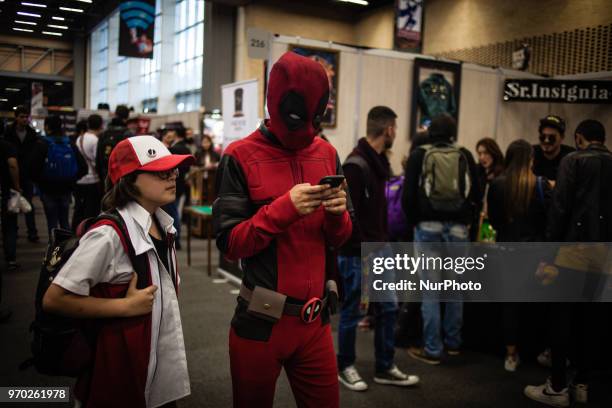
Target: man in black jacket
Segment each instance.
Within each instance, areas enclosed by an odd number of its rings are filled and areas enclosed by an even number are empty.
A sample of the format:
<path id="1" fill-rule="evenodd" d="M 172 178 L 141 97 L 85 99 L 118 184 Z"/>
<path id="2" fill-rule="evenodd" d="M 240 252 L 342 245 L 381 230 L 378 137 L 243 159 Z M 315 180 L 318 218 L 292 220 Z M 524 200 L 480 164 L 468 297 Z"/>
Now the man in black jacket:
<path id="1" fill-rule="evenodd" d="M 133 135 L 127 128 L 127 121 L 129 117 L 129 110 L 127 106 L 123 105 L 117 105 L 114 116 L 107 128 L 99 137 L 96 154 L 96 168 L 99 177 L 102 183 L 105 183 L 108 172 L 108 161 L 112 151 L 119 142 Z"/>
<path id="2" fill-rule="evenodd" d="M 559 166 L 562 159 L 575 149 L 562 143 L 565 135 L 565 122 L 561 117 L 554 115 L 548 115 L 540 120 L 539 129 L 538 127 L 540 144 L 534 145 L 533 150 L 534 157 L 533 170 L 536 176 L 542 176 L 552 181 L 556 180 Z"/>
<path id="3" fill-rule="evenodd" d="M 345 298 L 342 306 L 338 330 L 338 378 L 343 385 L 352 391 L 365 391 L 368 387 L 354 367 L 356 356 L 355 352 L 356 330 L 359 321 L 362 317 L 360 313 L 361 287 L 361 242 L 387 242 L 388 238 L 387 204 L 385 194 L 385 186 L 390 174 L 390 167 L 385 152 L 392 147 L 396 131 L 396 115 L 390 108 L 383 106 L 376 106 L 369 111 L 367 121 L 367 137 L 359 140 L 358 144 L 342 166 L 347 181 L 354 210 L 354 219 L 351 239 L 341 248 L 338 260 L 339 273 L 342 279 Z M 375 344 L 376 366 L 375 383 L 408 386 L 418 383 L 419 377 L 405 374 L 394 365 L 394 331 L 397 314 L 397 302 L 378 302 L 373 304 L 376 312 Z"/>
<path id="4" fill-rule="evenodd" d="M 33 196 L 34 185 L 31 175 L 29 171 L 31 158 L 36 145 L 41 141 L 35 130 L 29 125 L 29 110 L 24 106 L 18 106 L 15 111 L 15 120 L 13 124 L 7 128 L 4 136 L 6 140 L 14 145 L 17 151 L 17 158 L 19 165 L 20 183 L 23 190 L 22 194 L 32 206 L 32 211 L 25 215 L 27 230 L 27 237 L 30 242 L 38 242 L 39 239 L 35 221 L 35 213 L 32 200 Z"/>
<path id="5" fill-rule="evenodd" d="M 478 174 L 476 164 L 470 152 L 465 148 L 455 146 L 457 131 L 456 121 L 449 115 L 443 114 L 434 118 L 430 127 L 428 144 L 420 146 L 411 153 L 406 166 L 402 205 L 408 224 L 415 227 L 414 242 L 469 242 L 469 228 L 475 224 L 477 212 L 475 204 L 480 196 L 477 180 Z M 441 330 L 440 302 L 434 294 L 425 293 L 422 304 L 423 330 L 423 348 L 410 348 L 408 352 L 412 357 L 432 365 L 438 365 L 444 348 L 440 334 Z M 458 355 L 461 344 L 463 305 L 461 301 L 446 303 L 443 326 L 445 334 L 444 342 L 449 355 Z M 448 169 L 449 174 L 443 174 L 431 184 L 424 173 L 425 169 L 424 162 L 428 154 L 433 160 L 434 154 L 432 149 L 444 149 L 448 157 L 455 156 L 458 165 Z M 452 208 L 443 208 L 434 203 L 433 197 L 428 195 L 427 190 L 433 190 L 442 185 L 452 186 L 447 182 L 453 179 L 457 181 L 453 186 L 442 193 L 455 197 Z M 444 172 L 436 168 L 434 163 L 433 171 L 434 177 Z"/>
<path id="6" fill-rule="evenodd" d="M 595 120 L 585 120 L 579 124 L 575 132 L 575 140 L 578 151 L 569 154 L 561 161 L 548 220 L 547 239 L 553 242 L 612 242 L 612 189 L 608 183 L 612 178 L 612 153 L 605 147 L 605 130 L 602 124 Z M 587 354 L 591 346 L 585 342 L 597 336 L 592 332 L 607 316 L 604 309 L 608 304 L 580 303 L 556 303 L 551 306 L 551 329 L 552 377 L 543 385 L 526 387 L 525 393 L 529 398 L 554 406 L 569 406 L 569 393 L 573 394 L 575 400 L 579 402 L 587 402 Z M 567 386 L 566 365 L 572 333 L 578 335 L 579 339 L 573 363 L 577 371 L 569 390 Z M 589 283 L 588 276 L 585 285 Z"/>

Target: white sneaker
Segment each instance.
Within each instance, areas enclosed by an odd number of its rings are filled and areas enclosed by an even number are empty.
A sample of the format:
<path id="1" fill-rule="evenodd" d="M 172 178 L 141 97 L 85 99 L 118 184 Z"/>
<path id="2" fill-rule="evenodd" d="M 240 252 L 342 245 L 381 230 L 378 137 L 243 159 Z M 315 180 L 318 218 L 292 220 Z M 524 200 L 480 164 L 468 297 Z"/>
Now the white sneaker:
<path id="1" fill-rule="evenodd" d="M 548 379 L 545 384 L 538 386 L 526 386 L 523 393 L 529 398 L 547 405 L 556 407 L 565 408 L 570 406 L 570 402 L 568 388 L 565 388 L 559 392 L 554 391 L 551 384 L 550 379 Z"/>
<path id="2" fill-rule="evenodd" d="M 586 384 L 571 384 L 570 387 L 570 393 L 573 400 L 578 403 L 582 403 L 586 404 L 588 401 L 588 385 Z"/>
<path id="3" fill-rule="evenodd" d="M 355 367 L 352 365 L 339 372 L 338 377 L 339 380 L 344 386 L 353 391 L 364 391 L 368 389 L 368 385 L 361 377 Z"/>
<path id="4" fill-rule="evenodd" d="M 418 384 L 420 380 L 418 376 L 414 375 L 408 375 L 399 370 L 395 364 L 390 369 L 385 372 L 378 372 L 375 374 L 374 381 L 379 384 L 386 385 L 406 386 L 410 386 Z"/>
<path id="5" fill-rule="evenodd" d="M 507 355 L 505 359 L 504 365 L 504 369 L 509 372 L 515 372 L 520 363 L 520 359 L 518 355 L 513 356 L 509 355 Z"/>

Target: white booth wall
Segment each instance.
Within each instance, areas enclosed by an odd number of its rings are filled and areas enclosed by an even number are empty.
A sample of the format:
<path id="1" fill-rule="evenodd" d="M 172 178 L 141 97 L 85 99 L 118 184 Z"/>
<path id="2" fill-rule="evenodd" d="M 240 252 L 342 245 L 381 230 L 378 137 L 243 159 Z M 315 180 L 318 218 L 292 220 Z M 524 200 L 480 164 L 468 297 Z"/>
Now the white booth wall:
<path id="1" fill-rule="evenodd" d="M 390 159 L 393 171 L 396 175 L 402 172 L 401 162 L 410 149 L 409 128 L 412 98 L 412 85 L 414 58 L 434 59 L 430 56 L 385 50 L 372 49 L 364 50 L 332 43 L 295 37 L 278 36 L 272 41 L 269 60 L 269 68 L 293 44 L 336 50 L 340 52 L 338 80 L 338 102 L 337 123 L 334 128 L 325 128 L 324 133 L 337 150 L 341 160 L 345 159 L 361 136 L 365 136 L 368 110 L 377 105 L 386 105 L 398 113 L 397 134 Z M 477 141 L 485 136 L 495 138 L 503 152 L 512 141 L 522 138 L 532 143 L 538 143 L 538 120 L 550 113 L 563 117 L 567 121 L 566 143 L 573 146 L 573 131 L 580 121 L 588 118 L 597 119 L 603 123 L 608 133 L 608 146 L 612 146 L 612 105 L 558 104 L 527 102 L 502 102 L 504 78 L 541 78 L 526 72 L 486 67 L 463 62 L 461 76 L 461 92 L 459 104 L 458 143 L 474 152 Z M 562 79 L 612 79 L 612 73 L 573 75 Z"/>

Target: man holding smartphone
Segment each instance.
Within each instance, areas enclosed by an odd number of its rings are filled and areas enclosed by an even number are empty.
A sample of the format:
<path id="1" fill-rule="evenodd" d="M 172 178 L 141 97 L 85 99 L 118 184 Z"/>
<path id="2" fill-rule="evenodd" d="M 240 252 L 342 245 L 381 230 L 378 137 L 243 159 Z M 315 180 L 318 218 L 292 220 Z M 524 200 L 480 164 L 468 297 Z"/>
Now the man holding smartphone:
<path id="1" fill-rule="evenodd" d="M 298 406 L 305 407 L 337 408 L 339 404 L 337 369 L 329 319 L 337 301 L 336 285 L 329 275 L 329 253 L 344 243 L 352 231 L 345 191 L 331 177 L 328 184 L 319 184 L 323 178 L 341 173 L 340 161 L 333 146 L 317 137 L 329 95 L 328 81 L 324 70 L 319 63 L 288 51 L 275 63 L 270 73 L 266 103 L 271 117 L 251 135 L 228 146 L 218 168 L 218 197 L 213 206 L 213 215 L 218 249 L 229 259 L 240 259 L 244 275 L 231 328 L 229 341 L 234 407 L 272 407 L 277 378 L 284 367 Z"/>
<path id="2" fill-rule="evenodd" d="M 341 249 L 338 261 L 339 273 L 343 283 L 345 298 L 342 306 L 338 331 L 338 377 L 340 382 L 349 389 L 355 391 L 366 391 L 369 385 L 361 378 L 354 365 L 356 359 L 355 346 L 357 324 L 363 316 L 360 312 L 361 286 L 361 242 L 388 242 L 387 203 L 385 193 L 385 186 L 391 172 L 386 153 L 392 146 L 396 133 L 396 120 L 397 116 L 393 110 L 385 106 L 376 106 L 369 111 L 367 119 L 367 137 L 360 139 L 357 145 L 344 163 L 343 168 L 348 184 L 351 199 L 355 213 L 352 237 Z M 374 382 L 385 385 L 408 386 L 419 383 L 419 377 L 412 375 L 407 375 L 398 369 L 394 362 L 394 331 L 398 307 L 396 302 L 379 302 L 373 304 L 376 313 L 375 334 L 375 348 L 376 362 Z"/>

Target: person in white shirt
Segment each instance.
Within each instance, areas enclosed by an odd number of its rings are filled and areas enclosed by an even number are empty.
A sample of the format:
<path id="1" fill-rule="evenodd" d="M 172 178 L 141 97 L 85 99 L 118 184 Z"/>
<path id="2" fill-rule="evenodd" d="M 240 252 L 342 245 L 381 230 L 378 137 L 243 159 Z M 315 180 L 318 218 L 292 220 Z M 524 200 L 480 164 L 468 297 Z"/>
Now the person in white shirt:
<path id="1" fill-rule="evenodd" d="M 76 141 L 77 148 L 87 164 L 88 168 L 87 174 L 77 181 L 74 192 L 75 205 L 72 222 L 72 229 L 76 230 L 79 224 L 85 219 L 97 216 L 100 211 L 103 187 L 100 181 L 95 167 L 98 136 L 103 130 L 103 120 L 101 116 L 96 114 L 91 114 L 87 121 L 88 127 L 88 131 L 78 137 Z"/>
<path id="2" fill-rule="evenodd" d="M 103 208 L 119 215 L 125 224 L 136 258 L 145 255 L 149 273 L 145 284 L 137 286 L 137 276 L 118 234 L 111 225 L 95 225 L 81 237 L 78 247 L 59 272 L 43 298 L 43 308 L 48 312 L 76 318 L 88 319 L 97 326 L 94 365 L 78 380 L 74 390 L 75 399 L 87 407 L 148 407 L 174 406 L 174 402 L 191 394 L 182 327 L 177 298 L 180 279 L 177 272 L 173 220 L 160 207 L 175 200 L 177 167 L 193 163 L 193 155 L 172 155 L 163 144 L 152 136 L 136 136 L 119 142 L 110 156 L 106 195 L 103 200 Z"/>

